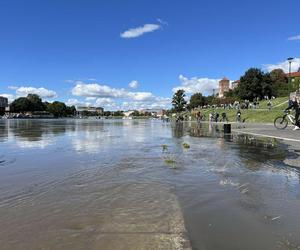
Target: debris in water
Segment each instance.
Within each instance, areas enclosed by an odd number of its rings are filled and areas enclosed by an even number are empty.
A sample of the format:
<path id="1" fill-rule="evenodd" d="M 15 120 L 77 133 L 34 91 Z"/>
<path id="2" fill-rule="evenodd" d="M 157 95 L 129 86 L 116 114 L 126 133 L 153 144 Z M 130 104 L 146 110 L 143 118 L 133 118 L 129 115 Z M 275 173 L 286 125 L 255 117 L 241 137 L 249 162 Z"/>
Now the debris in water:
<path id="1" fill-rule="evenodd" d="M 240 191 L 242 192 L 240 193 L 245 194 L 249 192 L 249 190 L 250 189 L 246 188 Z"/>
<path id="2" fill-rule="evenodd" d="M 191 146 L 187 143 L 183 143 L 183 147 L 186 149 L 189 149 L 190 147 Z"/>
<path id="3" fill-rule="evenodd" d="M 282 216 L 280 215 L 281 216 L 276 216 L 274 217 L 270 215 L 265 215 L 264 218 L 268 220 L 273 221 L 280 219 Z"/>
<path id="4" fill-rule="evenodd" d="M 240 189 L 244 187 L 249 185 L 249 183 L 245 183 L 241 185 L 238 187 Z"/>
<path id="5" fill-rule="evenodd" d="M 228 179 L 223 179 L 225 180 L 221 180 L 219 184 L 222 185 L 229 185 L 234 187 L 239 186 L 239 183 L 234 183 L 232 180 Z"/>
<path id="6" fill-rule="evenodd" d="M 274 217 L 270 220 L 273 221 L 281 218 L 281 216 L 277 216 L 275 217 Z"/>

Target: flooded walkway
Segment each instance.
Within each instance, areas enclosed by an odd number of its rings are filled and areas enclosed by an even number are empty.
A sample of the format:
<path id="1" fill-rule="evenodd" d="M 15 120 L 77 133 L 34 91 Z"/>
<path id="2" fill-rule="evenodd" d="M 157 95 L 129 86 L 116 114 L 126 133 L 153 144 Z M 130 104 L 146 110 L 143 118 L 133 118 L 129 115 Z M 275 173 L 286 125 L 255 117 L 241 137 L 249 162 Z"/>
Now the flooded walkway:
<path id="1" fill-rule="evenodd" d="M 148 121 L 51 120 L 12 120 L 0 122 L 0 237 L 1 249 L 177 249 L 263 249 L 297 249 L 300 245 L 299 237 L 300 231 L 300 172 L 283 161 L 288 157 L 297 156 L 297 152 L 288 152 L 288 146 L 274 139 L 240 135 L 224 136 L 220 127 L 194 124 L 171 124 L 158 121 Z M 183 147 L 184 142 L 190 147 Z"/>

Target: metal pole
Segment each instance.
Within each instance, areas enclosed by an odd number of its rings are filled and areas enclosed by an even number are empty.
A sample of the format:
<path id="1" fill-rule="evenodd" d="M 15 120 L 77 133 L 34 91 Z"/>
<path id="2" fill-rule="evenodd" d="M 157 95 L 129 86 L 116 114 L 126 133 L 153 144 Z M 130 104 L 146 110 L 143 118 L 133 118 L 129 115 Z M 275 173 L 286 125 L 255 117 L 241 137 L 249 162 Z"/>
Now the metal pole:
<path id="1" fill-rule="evenodd" d="M 289 61 L 289 76 L 288 83 L 289 97 L 289 101 L 290 99 L 290 92 L 291 78 L 291 61 Z"/>
<path id="2" fill-rule="evenodd" d="M 291 66 L 292 60 L 295 58 L 290 57 L 288 58 L 287 59 L 289 63 L 289 70 L 288 85 L 289 99 L 290 101 L 290 92 L 291 78 Z"/>

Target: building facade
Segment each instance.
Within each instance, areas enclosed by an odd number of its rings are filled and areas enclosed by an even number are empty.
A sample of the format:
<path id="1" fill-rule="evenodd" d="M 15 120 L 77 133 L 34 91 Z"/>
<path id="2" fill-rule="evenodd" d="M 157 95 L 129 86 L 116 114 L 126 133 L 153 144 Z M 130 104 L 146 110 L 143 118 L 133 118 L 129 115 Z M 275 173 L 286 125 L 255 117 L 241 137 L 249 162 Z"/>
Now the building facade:
<path id="1" fill-rule="evenodd" d="M 235 80 L 237 81 L 233 81 L 231 84 L 231 89 L 234 89 L 239 85 L 240 81 L 241 80 Z"/>
<path id="2" fill-rule="evenodd" d="M 299 72 L 292 72 L 291 74 L 287 74 L 287 77 L 290 77 L 291 79 L 292 84 L 294 82 L 295 82 L 300 79 L 300 67 L 298 71 Z"/>
<path id="3" fill-rule="evenodd" d="M 97 116 L 102 115 L 104 111 L 105 110 L 101 107 L 88 107 L 78 106 L 80 107 L 76 107 L 76 111 L 77 115 L 81 116 L 82 115 L 88 112 Z"/>
<path id="4" fill-rule="evenodd" d="M 228 78 L 224 77 L 223 79 L 219 81 L 219 98 L 223 98 L 224 97 L 224 93 L 229 91 L 230 87 L 230 80 Z"/>
<path id="5" fill-rule="evenodd" d="M 4 114 L 6 109 L 8 106 L 8 98 L 0 96 L 0 115 L 3 115 Z"/>

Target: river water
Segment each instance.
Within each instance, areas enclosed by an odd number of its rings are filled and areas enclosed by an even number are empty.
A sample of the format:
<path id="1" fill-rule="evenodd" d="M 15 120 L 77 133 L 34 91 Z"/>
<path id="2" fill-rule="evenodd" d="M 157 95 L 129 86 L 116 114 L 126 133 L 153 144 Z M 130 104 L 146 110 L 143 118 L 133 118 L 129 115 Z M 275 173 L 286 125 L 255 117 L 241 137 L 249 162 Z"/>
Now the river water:
<path id="1" fill-rule="evenodd" d="M 173 124 L 149 120 L 0 120 L 0 249 L 185 249 L 233 250 L 238 249 L 300 249 L 300 171 L 285 165 L 283 161 L 287 155 L 291 156 L 287 146 L 272 139 L 261 139 L 245 135 L 224 136 L 220 127 L 193 123 Z"/>

